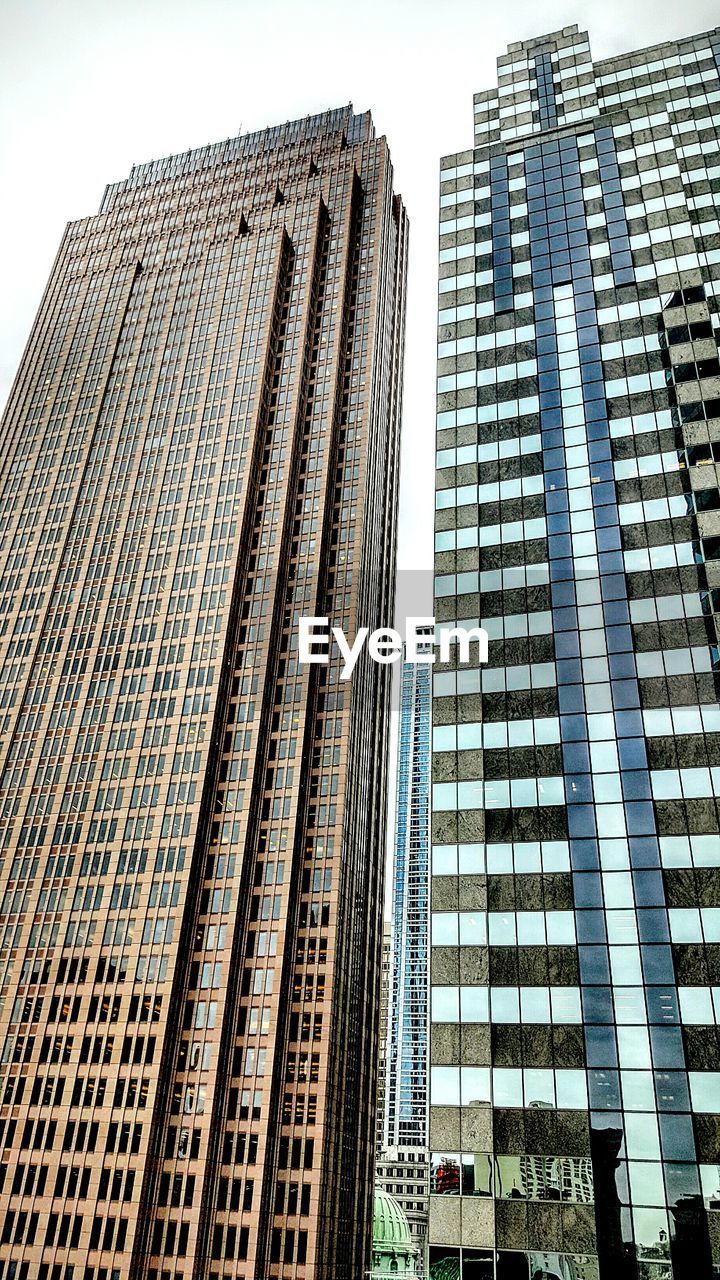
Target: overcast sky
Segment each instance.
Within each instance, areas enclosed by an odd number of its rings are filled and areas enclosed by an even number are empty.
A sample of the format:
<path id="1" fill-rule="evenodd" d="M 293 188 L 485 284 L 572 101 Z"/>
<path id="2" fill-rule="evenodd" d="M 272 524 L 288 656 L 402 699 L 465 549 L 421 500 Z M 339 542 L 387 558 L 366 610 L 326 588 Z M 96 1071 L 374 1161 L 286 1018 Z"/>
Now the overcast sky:
<path id="1" fill-rule="evenodd" d="M 603 5 L 569 0 L 366 0 L 354 5 L 317 0 L 0 0 L 0 404 L 4 404 L 66 220 L 95 213 L 105 184 L 125 176 L 132 164 L 352 101 L 357 110 L 372 109 L 378 131 L 387 135 L 411 225 L 400 547 L 400 567 L 428 566 L 432 549 L 430 521 L 433 447 L 438 157 L 472 145 L 472 92 L 495 84 L 495 59 L 511 42 L 576 23 L 588 30 L 596 59 L 709 28 L 718 22 L 718 0 L 606 0 Z"/>

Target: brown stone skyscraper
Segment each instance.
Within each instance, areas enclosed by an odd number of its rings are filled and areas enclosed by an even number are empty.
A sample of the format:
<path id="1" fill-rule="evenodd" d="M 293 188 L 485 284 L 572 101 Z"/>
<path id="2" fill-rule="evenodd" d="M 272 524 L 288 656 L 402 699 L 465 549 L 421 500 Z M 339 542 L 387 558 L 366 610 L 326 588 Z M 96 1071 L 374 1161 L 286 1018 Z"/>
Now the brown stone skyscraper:
<path id="1" fill-rule="evenodd" d="M 135 168 L 128 179 L 107 189 L 98 215 L 68 226 L 2 422 L 0 484 L 0 580 L 1 1112 L 0 1277 L 4 1280 L 236 1280 L 277 1276 L 357 1280 L 366 1265 L 372 1182 L 389 670 L 363 657 L 349 682 L 338 681 L 338 667 L 298 664 L 297 618 L 325 615 L 348 632 L 392 621 L 407 226 L 384 140 L 350 107 Z"/>

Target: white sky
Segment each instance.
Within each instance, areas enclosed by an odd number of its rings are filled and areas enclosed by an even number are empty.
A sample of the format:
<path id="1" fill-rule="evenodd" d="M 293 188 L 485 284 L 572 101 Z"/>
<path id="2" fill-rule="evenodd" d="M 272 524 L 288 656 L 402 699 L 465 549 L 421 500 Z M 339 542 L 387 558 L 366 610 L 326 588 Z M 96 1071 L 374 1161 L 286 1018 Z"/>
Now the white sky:
<path id="1" fill-rule="evenodd" d="M 0 0 L 0 404 L 4 404 L 66 221 L 96 212 L 105 183 L 125 177 L 130 165 L 352 101 L 357 111 L 371 108 L 378 130 L 389 138 L 397 179 L 411 222 L 400 543 L 400 568 L 430 565 L 433 468 L 438 157 L 472 145 L 472 94 L 495 84 L 495 59 L 511 42 L 575 23 L 588 28 L 596 59 L 709 28 L 718 23 L 717 0 L 606 0 L 602 5 L 580 0 L 473 0 L 365 0 L 356 6 L 317 0 L 21 0 Z"/>

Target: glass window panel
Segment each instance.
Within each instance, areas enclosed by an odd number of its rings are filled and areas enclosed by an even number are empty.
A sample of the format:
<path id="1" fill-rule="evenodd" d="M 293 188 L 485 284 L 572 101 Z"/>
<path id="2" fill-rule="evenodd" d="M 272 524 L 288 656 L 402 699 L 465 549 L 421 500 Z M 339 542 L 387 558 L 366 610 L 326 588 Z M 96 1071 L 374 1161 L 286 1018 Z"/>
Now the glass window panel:
<path id="1" fill-rule="evenodd" d="M 527 779 L 512 779 L 510 785 L 511 805 L 517 807 L 535 807 L 537 804 L 537 783 L 535 778 Z"/>
<path id="2" fill-rule="evenodd" d="M 659 1132 L 656 1118 L 652 1115 L 626 1112 L 625 1117 L 625 1143 L 627 1155 L 630 1160 L 661 1160 Z"/>
<path id="3" fill-rule="evenodd" d="M 578 988 L 572 987 L 552 987 L 550 992 L 553 1022 L 559 1025 L 564 1024 L 579 1024 L 582 1019 L 580 992 Z"/>
<path id="4" fill-rule="evenodd" d="M 457 785 L 453 783 L 433 784 L 433 809 L 438 812 L 443 811 L 451 811 L 457 809 L 458 804 Z"/>
<path id="5" fill-rule="evenodd" d="M 677 734 L 698 734 L 703 732 L 703 723 L 699 706 L 673 707 L 671 719 L 672 723 L 670 729 L 664 732 L 672 732 L 673 727 Z"/>
<path id="6" fill-rule="evenodd" d="M 622 1071 L 621 1076 L 623 1107 L 629 1111 L 646 1111 L 653 1112 L 655 1108 L 655 1096 L 653 1082 L 653 1076 L 651 1071 Z"/>
<path id="7" fill-rule="evenodd" d="M 555 1088 L 554 1073 L 552 1069 L 526 1068 L 523 1073 L 524 1077 L 524 1107 L 532 1107 L 542 1105 L 555 1106 Z"/>
<path id="8" fill-rule="evenodd" d="M 523 1103 L 522 1076 L 522 1070 L 513 1068 L 494 1068 L 493 1073 L 493 1103 L 495 1107 L 522 1107 Z"/>
<path id="9" fill-rule="evenodd" d="M 606 911 L 606 920 L 608 940 L 611 944 L 615 943 L 632 944 L 637 942 L 637 923 L 634 909 L 630 908 L 626 910 L 614 909 Z"/>
<path id="10" fill-rule="evenodd" d="M 700 914 L 699 909 L 681 908 L 671 908 L 668 913 L 672 940 L 677 943 L 693 943 L 702 941 L 702 932 Z"/>
<path id="11" fill-rule="evenodd" d="M 478 749 L 482 746 L 482 726 L 479 724 L 462 724 L 457 726 L 457 744 L 459 750 Z"/>
<path id="12" fill-rule="evenodd" d="M 509 843 L 505 844 L 498 843 L 487 845 L 487 868 L 488 874 L 510 874 L 513 870 L 513 845 Z"/>
<path id="13" fill-rule="evenodd" d="M 720 1165 L 712 1164 L 699 1166 L 703 1196 L 708 1206 L 714 1209 L 720 1209 Z"/>
<path id="14" fill-rule="evenodd" d="M 571 1109 L 586 1110 L 588 1105 L 587 1084 L 585 1070 L 561 1069 L 555 1071 L 556 1083 L 557 1105 L 559 1109 Z"/>
<path id="15" fill-rule="evenodd" d="M 709 907 L 702 908 L 702 918 L 703 930 L 706 943 L 715 943 L 720 942 L 720 909 Z"/>
<path id="16" fill-rule="evenodd" d="M 575 920 L 573 911 L 556 911 L 547 913 L 546 917 L 547 927 L 547 940 L 550 945 L 573 945 L 576 939 Z"/>
<path id="17" fill-rule="evenodd" d="M 457 733 L 455 724 L 445 726 L 437 726 L 433 728 L 433 751 L 448 751 L 455 750 L 457 745 Z"/>
<path id="18" fill-rule="evenodd" d="M 464 1154 L 462 1158 L 462 1195 L 472 1195 L 491 1196 L 491 1157 L 486 1154 Z"/>
<path id="19" fill-rule="evenodd" d="M 457 846 L 451 845 L 434 845 L 432 852 L 432 874 L 437 876 L 450 875 L 456 875 L 458 872 L 458 855 Z"/>
<path id="20" fill-rule="evenodd" d="M 617 772 L 619 767 L 617 745 L 613 740 L 604 742 L 592 742 L 590 748 L 592 769 L 594 773 Z"/>
<path id="21" fill-rule="evenodd" d="M 540 806 L 549 805 L 562 805 L 564 802 L 564 782 L 562 777 L 544 777 L 538 781 L 538 798 Z"/>
<path id="22" fill-rule="evenodd" d="M 609 946 L 609 954 L 613 983 L 637 984 L 641 988 L 643 978 L 639 947 L 621 946 Z"/>
<path id="23" fill-rule="evenodd" d="M 602 875 L 602 880 L 606 906 L 610 908 L 621 908 L 633 903 L 633 893 L 632 878 L 629 872 L 615 872 Z"/>
<path id="24" fill-rule="evenodd" d="M 466 809 L 477 809 L 483 807 L 483 783 L 479 781 L 471 781 L 458 784 L 457 791 L 457 807 L 461 810 Z M 495 783 L 494 786 L 500 790 L 502 784 Z M 486 797 L 485 804 L 486 807 L 490 807 Z"/>
<path id="25" fill-rule="evenodd" d="M 497 1198 L 517 1198 L 526 1194 L 521 1157 L 509 1155 L 497 1155 L 495 1159 L 495 1194 Z"/>
<path id="26" fill-rule="evenodd" d="M 461 1102 L 463 1106 L 490 1102 L 490 1068 L 478 1067 L 462 1067 L 461 1072 Z"/>
<path id="27" fill-rule="evenodd" d="M 662 1166 L 661 1162 L 641 1162 L 630 1160 L 628 1164 L 628 1170 L 631 1193 L 635 1205 L 656 1206 L 661 1206 L 665 1204 L 665 1191 Z"/>
<path id="28" fill-rule="evenodd" d="M 692 851 L 692 858 L 696 866 L 720 866 L 720 836 L 715 834 L 707 835 L 694 835 L 689 838 Z"/>
<path id="29" fill-rule="evenodd" d="M 515 871 L 519 874 L 539 873 L 542 869 L 541 847 L 539 843 L 524 842 L 515 844 L 514 849 L 514 861 Z"/>
<path id="30" fill-rule="evenodd" d="M 518 721 L 509 723 L 506 727 L 507 731 L 508 743 L 509 747 L 522 747 L 532 745 L 533 741 L 533 722 L 525 720 Z M 486 729 L 492 727 L 487 724 Z M 495 729 L 499 726 L 491 726 Z"/>
<path id="31" fill-rule="evenodd" d="M 616 1021 L 620 1024 L 626 1026 L 641 1025 L 646 1019 L 646 1011 L 644 989 L 641 985 L 635 986 L 615 986 L 613 993 Z"/>
<path id="32" fill-rule="evenodd" d="M 678 988 L 682 1022 L 686 1024 L 711 1025 L 715 1022 L 712 996 L 710 988 L 695 987 Z"/>
<path id="33" fill-rule="evenodd" d="M 436 1195 L 459 1195 L 461 1185 L 460 1154 L 432 1153 L 430 1160 L 430 1188 L 432 1193 Z"/>
<path id="34" fill-rule="evenodd" d="M 650 1049 L 649 1034 L 647 1028 L 639 1026 L 618 1026 L 617 1031 L 619 1061 L 622 1069 L 650 1069 L 652 1065 Z"/>
<path id="35" fill-rule="evenodd" d="M 481 912 L 462 912 L 459 917 L 459 939 L 460 945 L 484 945 L 486 941 L 486 914 Z"/>
<path id="36" fill-rule="evenodd" d="M 542 849 L 543 870 L 548 873 L 568 870 L 570 866 L 569 849 L 567 842 L 560 841 L 543 842 Z"/>
<path id="37" fill-rule="evenodd" d="M 557 717 L 547 717 L 545 718 L 539 718 L 534 721 L 534 727 L 535 743 L 541 745 L 559 743 L 560 739 L 560 732 L 559 721 Z"/>
<path id="38" fill-rule="evenodd" d="M 447 1244 L 432 1244 L 429 1250 L 429 1259 L 430 1275 L 437 1275 L 460 1276 L 460 1249 L 455 1249 Z"/>
<path id="39" fill-rule="evenodd" d="M 517 930 L 516 917 L 512 912 L 504 913 L 492 912 L 488 914 L 489 938 L 490 945 L 514 945 L 517 941 Z"/>
<path id="40" fill-rule="evenodd" d="M 517 988 L 511 987 L 493 987 L 491 991 L 491 1018 L 493 1022 L 501 1023 L 516 1024 L 520 1023 L 519 1008 L 519 992 Z"/>
<path id="41" fill-rule="evenodd" d="M 508 725 L 504 722 L 498 722 L 496 723 L 487 723 L 483 726 L 482 731 L 483 744 L 486 749 L 498 749 L 508 746 Z"/>
<path id="42" fill-rule="evenodd" d="M 525 912 L 521 911 L 516 913 L 517 940 L 519 945 L 544 945 L 546 940 L 546 925 L 544 912 L 538 911 L 531 911 Z"/>
<path id="43" fill-rule="evenodd" d="M 487 1023 L 489 1014 L 489 991 L 487 987 L 461 987 L 460 992 L 460 1014 L 462 1023 Z"/>
<path id="44" fill-rule="evenodd" d="M 457 673 L 457 690 L 458 694 L 468 694 L 480 692 L 481 684 L 481 673 L 479 669 L 460 669 Z"/>
<path id="45" fill-rule="evenodd" d="M 483 874 L 485 869 L 485 846 L 481 844 L 464 844 L 459 846 L 459 871 L 461 875 L 472 874 Z"/>
<path id="46" fill-rule="evenodd" d="M 451 1022 L 458 1022 L 460 1010 L 459 991 L 457 987 L 445 987 L 433 986 L 431 996 L 432 1021 L 436 1023 Z"/>
<path id="47" fill-rule="evenodd" d="M 651 776 L 652 791 L 655 799 L 679 799 L 682 795 L 679 770 L 653 770 Z"/>
<path id="48" fill-rule="evenodd" d="M 431 918 L 431 933 L 432 945 L 458 945 L 459 936 L 458 919 L 458 914 L 451 912 L 444 913 L 434 912 Z"/>
<path id="49" fill-rule="evenodd" d="M 621 789 L 619 776 L 609 774 L 595 776 L 593 786 L 597 807 L 597 825 L 599 834 L 606 836 L 621 836 L 627 832 L 624 805 L 601 802 L 621 799 Z"/>
<path id="50" fill-rule="evenodd" d="M 680 771 L 683 795 L 687 798 L 701 798 L 713 794 L 710 770 L 706 768 L 685 768 Z"/>
<path id="51" fill-rule="evenodd" d="M 532 1024 L 547 1024 L 551 1023 L 550 1010 L 550 990 L 545 987 L 520 987 L 520 999 L 521 1015 L 523 1023 Z"/>
<path id="52" fill-rule="evenodd" d="M 608 839 L 600 839 L 599 843 L 601 867 L 605 870 L 611 871 L 624 869 L 630 866 L 628 839 L 618 838 L 610 838 Z"/>
<path id="53" fill-rule="evenodd" d="M 432 1066 L 430 1072 L 431 1098 L 433 1105 L 460 1105 L 460 1067 Z"/>

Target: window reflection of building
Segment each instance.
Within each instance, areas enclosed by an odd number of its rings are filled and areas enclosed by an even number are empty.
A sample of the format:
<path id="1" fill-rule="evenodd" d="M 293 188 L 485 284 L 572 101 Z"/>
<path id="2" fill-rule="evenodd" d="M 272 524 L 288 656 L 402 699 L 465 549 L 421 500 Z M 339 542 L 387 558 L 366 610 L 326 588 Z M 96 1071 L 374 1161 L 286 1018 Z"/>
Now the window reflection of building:
<path id="1" fill-rule="evenodd" d="M 460 1156 L 443 1156 L 439 1158 L 439 1163 L 435 1163 L 437 1157 L 433 1158 L 431 1165 L 431 1190 L 433 1194 L 450 1195 L 460 1194 Z"/>
<path id="2" fill-rule="evenodd" d="M 564 1255 L 558 1253 L 532 1252 L 528 1254 L 529 1274 L 530 1280 L 597 1280 L 598 1276 L 597 1262 L 595 1258 Z"/>
<path id="3" fill-rule="evenodd" d="M 499 1199 L 522 1199 L 589 1204 L 594 1200 L 592 1165 L 590 1157 L 566 1157 L 533 1155 L 497 1156 L 493 1159 L 489 1154 L 475 1153 L 459 1154 L 435 1153 L 431 1158 L 431 1194 L 489 1196 L 493 1194 Z"/>
<path id="4" fill-rule="evenodd" d="M 574 1255 L 543 1251 L 522 1252 L 513 1250 L 494 1251 L 452 1247 L 432 1246 L 429 1253 L 430 1280 L 600 1280 L 597 1257 L 587 1255 Z"/>

